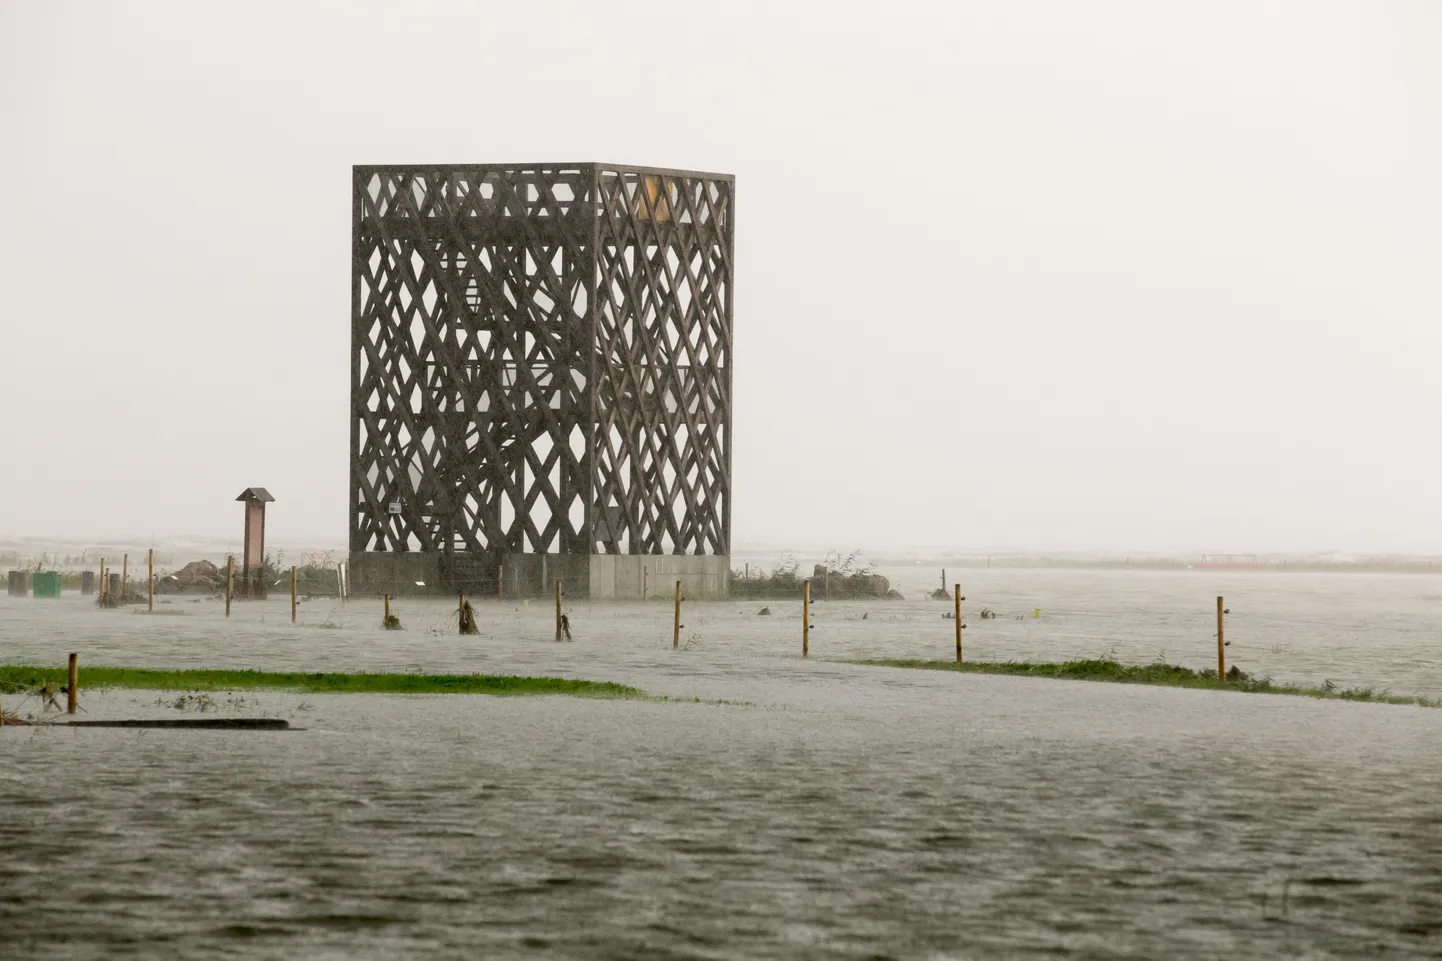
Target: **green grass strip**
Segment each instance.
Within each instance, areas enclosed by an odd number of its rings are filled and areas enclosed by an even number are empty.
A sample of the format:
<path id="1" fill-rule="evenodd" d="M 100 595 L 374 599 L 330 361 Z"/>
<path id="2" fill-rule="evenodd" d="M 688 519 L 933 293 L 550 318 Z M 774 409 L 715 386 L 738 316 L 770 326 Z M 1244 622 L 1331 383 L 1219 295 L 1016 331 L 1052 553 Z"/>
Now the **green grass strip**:
<path id="1" fill-rule="evenodd" d="M 1216 670 L 1198 671 L 1170 664 L 1127 665 L 1108 658 L 1052 663 L 967 661 L 961 664 L 942 660 L 849 660 L 840 662 L 870 666 L 1063 679 L 1215 690 L 1219 689 Z M 1269 678 L 1245 678 L 1227 681 L 1220 689 L 1245 693 L 1290 695 L 1317 698 L 1435 707 L 1442 707 L 1442 700 L 1416 696 L 1393 695 L 1389 691 L 1370 688 L 1341 688 L 1328 681 L 1321 687 L 1275 683 Z"/>
<path id="2" fill-rule="evenodd" d="M 145 669 L 80 665 L 80 689 L 115 688 L 194 691 L 211 690 L 280 690 L 313 693 L 483 694 L 492 695 L 566 695 L 597 698 L 645 698 L 639 689 L 616 683 L 547 677 L 470 675 L 265 672 L 249 670 L 191 669 Z M 67 682 L 67 669 L 0 664 L 0 690 L 34 690 L 48 682 L 57 688 Z"/>

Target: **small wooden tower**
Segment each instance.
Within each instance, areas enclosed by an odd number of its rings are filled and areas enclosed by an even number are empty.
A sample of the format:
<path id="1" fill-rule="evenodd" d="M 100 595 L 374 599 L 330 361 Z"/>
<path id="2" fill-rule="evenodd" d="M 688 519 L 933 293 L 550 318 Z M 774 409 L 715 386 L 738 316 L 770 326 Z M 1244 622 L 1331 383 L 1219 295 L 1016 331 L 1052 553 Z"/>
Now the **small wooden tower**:
<path id="1" fill-rule="evenodd" d="M 240 597 L 263 598 L 267 596 L 263 567 L 264 563 L 265 508 L 267 503 L 273 502 L 274 498 L 265 488 L 251 487 L 242 491 L 236 500 L 245 503 L 244 540 L 241 581 L 236 593 Z"/>

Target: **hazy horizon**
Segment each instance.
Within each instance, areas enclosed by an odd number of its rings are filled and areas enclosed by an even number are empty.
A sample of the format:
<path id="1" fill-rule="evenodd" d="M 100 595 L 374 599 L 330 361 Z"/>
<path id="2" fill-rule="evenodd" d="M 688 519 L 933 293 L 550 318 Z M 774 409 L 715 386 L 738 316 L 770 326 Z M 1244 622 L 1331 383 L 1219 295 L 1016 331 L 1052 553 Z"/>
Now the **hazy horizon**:
<path id="1" fill-rule="evenodd" d="M 670 4 L 488 6 L 418 2 L 406 18 L 381 4 L 0 3 L 0 172 L 11 188 L 0 252 L 4 442 L 0 537 L 124 541 L 140 530 L 239 540 L 241 488 L 264 485 L 275 495 L 266 532 L 274 543 L 346 544 L 349 380 L 350 165 L 366 163 L 602 160 L 730 172 L 737 176 L 733 553 L 778 543 L 887 551 L 934 543 L 968 551 L 1005 543 L 1040 552 L 1442 553 L 1433 426 L 1442 388 L 1433 370 L 1442 337 L 1442 5 L 1419 2 L 986 2 L 947 4 L 736 4 L 710 10 Z"/>

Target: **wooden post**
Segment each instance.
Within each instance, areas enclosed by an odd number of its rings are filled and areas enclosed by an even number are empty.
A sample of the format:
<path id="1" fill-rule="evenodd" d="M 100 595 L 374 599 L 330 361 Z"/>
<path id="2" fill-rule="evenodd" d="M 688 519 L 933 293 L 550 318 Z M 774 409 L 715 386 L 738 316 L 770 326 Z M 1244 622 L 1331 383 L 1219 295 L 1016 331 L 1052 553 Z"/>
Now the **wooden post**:
<path id="1" fill-rule="evenodd" d="M 963 658 L 963 643 L 962 596 L 960 592 L 960 584 L 954 585 L 955 601 L 954 617 L 955 621 L 955 643 L 956 663 L 961 665 Z"/>
<path id="2" fill-rule="evenodd" d="M 118 602 L 123 605 L 126 600 L 126 596 L 128 592 L 128 554 L 124 554 L 123 558 L 122 573 L 121 590 Z"/>
<path id="3" fill-rule="evenodd" d="M 944 591 L 946 587 L 946 572 L 943 568 L 941 572 L 942 590 Z"/>
<path id="4" fill-rule="evenodd" d="M 296 566 L 292 566 L 291 571 L 291 617 L 293 625 L 296 621 L 297 611 L 297 570 Z"/>
<path id="5" fill-rule="evenodd" d="M 337 575 L 338 599 L 343 603 L 344 601 L 344 591 L 342 570 L 340 565 L 338 563 L 336 571 Z"/>
<path id="6" fill-rule="evenodd" d="M 1216 601 L 1217 635 L 1218 679 L 1220 685 L 1226 682 L 1225 669 L 1224 614 L 1224 600 L 1222 596 L 1217 596 Z"/>
<path id="7" fill-rule="evenodd" d="M 384 597 L 384 619 L 383 623 L 388 627 L 391 615 L 390 606 L 390 597 L 387 593 Z"/>
<path id="8" fill-rule="evenodd" d="M 642 599 L 644 602 L 647 598 L 648 584 L 648 567 L 644 564 L 643 567 Z"/>
<path id="9" fill-rule="evenodd" d="M 154 553 L 153 548 L 148 550 L 148 610 L 153 613 L 154 605 Z"/>
<path id="10" fill-rule="evenodd" d="M 555 580 L 555 611 L 556 641 L 562 640 L 562 583 L 560 579 Z"/>
<path id="11" fill-rule="evenodd" d="M 228 618 L 231 612 L 231 605 L 233 594 L 233 584 L 234 562 L 233 555 L 228 555 L 227 559 L 226 576 L 225 605 L 225 616 Z"/>
<path id="12" fill-rule="evenodd" d="M 810 579 L 803 580 L 803 658 L 809 657 L 809 638 Z"/>
<path id="13" fill-rule="evenodd" d="M 679 638 L 681 610 L 681 581 L 677 580 L 675 584 L 675 599 L 673 629 L 673 650 L 679 648 Z"/>
<path id="14" fill-rule="evenodd" d="M 504 564 L 498 566 L 498 575 L 497 596 L 498 602 L 503 601 L 503 591 L 504 569 Z"/>
<path id="15" fill-rule="evenodd" d="M 77 710 L 78 666 L 78 653 L 70 653 L 68 663 L 67 704 L 67 713 L 75 714 Z"/>
<path id="16" fill-rule="evenodd" d="M 99 563 L 99 572 L 100 584 L 98 596 L 101 601 L 105 598 L 107 591 L 107 580 L 105 575 L 106 567 L 105 557 L 101 557 Z"/>
<path id="17" fill-rule="evenodd" d="M 351 583 L 349 562 L 348 559 L 345 563 L 344 579 L 345 593 L 348 598 L 351 591 Z"/>

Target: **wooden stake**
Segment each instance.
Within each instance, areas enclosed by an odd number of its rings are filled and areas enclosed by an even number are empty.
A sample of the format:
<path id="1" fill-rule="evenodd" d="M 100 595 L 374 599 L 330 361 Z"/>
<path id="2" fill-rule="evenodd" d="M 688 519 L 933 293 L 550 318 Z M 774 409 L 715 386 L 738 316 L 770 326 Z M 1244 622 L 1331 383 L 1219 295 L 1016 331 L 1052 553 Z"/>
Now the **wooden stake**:
<path id="1" fill-rule="evenodd" d="M 562 640 L 562 585 L 561 580 L 555 580 L 555 595 L 556 641 Z"/>
<path id="2" fill-rule="evenodd" d="M 123 555 L 122 575 L 121 590 L 118 602 L 123 605 L 126 601 L 126 596 L 128 592 L 128 554 Z"/>
<path id="3" fill-rule="evenodd" d="M 78 663 L 78 653 L 70 653 L 68 663 L 67 706 L 67 713 L 72 714 L 77 713 Z"/>
<path id="4" fill-rule="evenodd" d="M 227 557 L 225 602 L 225 616 L 228 618 L 231 612 L 231 605 L 233 594 L 233 584 L 234 562 L 233 554 Z"/>
<path id="5" fill-rule="evenodd" d="M 291 617 L 293 625 L 296 621 L 297 613 L 297 570 L 296 566 L 292 566 L 291 571 Z"/>
<path id="6" fill-rule="evenodd" d="M 153 612 L 154 606 L 154 553 L 153 548 L 148 550 L 148 607 L 149 611 Z"/>
<path id="7" fill-rule="evenodd" d="M 389 626 L 390 616 L 391 618 L 390 603 L 390 595 L 386 594 L 384 597 L 384 619 L 383 623 L 387 626 Z"/>
<path id="8" fill-rule="evenodd" d="M 961 665 L 963 658 L 963 643 L 962 596 L 960 592 L 960 585 L 956 583 L 954 587 L 955 597 L 955 608 L 954 612 L 955 624 L 955 643 L 956 663 Z"/>
<path id="9" fill-rule="evenodd" d="M 803 658 L 807 658 L 809 654 L 810 583 L 809 579 L 803 581 Z"/>
<path id="10" fill-rule="evenodd" d="M 99 598 L 103 601 L 107 592 L 106 586 L 105 563 L 105 558 L 101 557 L 99 564 L 100 568 L 99 575 L 100 579 Z"/>
<path id="11" fill-rule="evenodd" d="M 944 591 L 946 587 L 946 572 L 943 568 L 941 572 L 942 590 Z"/>
<path id="12" fill-rule="evenodd" d="M 643 565 L 642 601 L 647 600 L 648 580 L 648 566 Z"/>
<path id="13" fill-rule="evenodd" d="M 1224 600 L 1222 596 L 1217 596 L 1216 601 L 1217 636 L 1218 678 L 1220 684 L 1225 684 L 1226 679 L 1225 672 L 1224 611 Z"/>
<path id="14" fill-rule="evenodd" d="M 681 615 L 681 581 L 677 580 L 675 584 L 675 600 L 673 630 L 673 650 L 679 648 L 679 633 L 681 625 L 680 621 Z"/>

